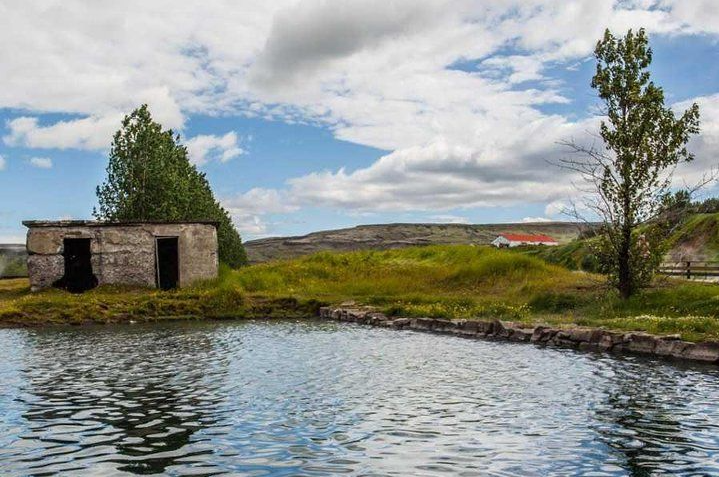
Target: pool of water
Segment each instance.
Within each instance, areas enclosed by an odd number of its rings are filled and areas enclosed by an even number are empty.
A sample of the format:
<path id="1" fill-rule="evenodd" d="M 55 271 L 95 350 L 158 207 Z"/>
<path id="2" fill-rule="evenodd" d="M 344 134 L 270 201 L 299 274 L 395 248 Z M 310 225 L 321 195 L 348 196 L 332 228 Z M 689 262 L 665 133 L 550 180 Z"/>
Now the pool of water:
<path id="1" fill-rule="evenodd" d="M 323 322 L 215 322 L 0 331 L 0 475 L 274 475 L 719 475 L 719 369 L 676 364 L 633 357 L 621 358 L 570 351 Z"/>

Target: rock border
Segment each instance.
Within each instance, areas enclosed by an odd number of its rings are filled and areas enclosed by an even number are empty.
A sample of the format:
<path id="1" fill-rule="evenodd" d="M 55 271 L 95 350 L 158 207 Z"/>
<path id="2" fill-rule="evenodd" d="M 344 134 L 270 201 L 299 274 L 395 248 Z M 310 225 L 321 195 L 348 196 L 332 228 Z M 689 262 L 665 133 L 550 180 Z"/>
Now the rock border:
<path id="1" fill-rule="evenodd" d="M 412 330 L 455 335 L 471 338 L 490 339 L 529 343 L 541 345 L 607 352 L 622 352 L 694 361 L 706 363 L 719 364 L 719 342 L 706 342 L 694 343 L 680 340 L 680 335 L 658 336 L 642 332 L 615 332 L 602 329 L 581 327 L 564 329 L 495 320 L 491 321 L 477 320 L 454 320 L 427 318 L 403 318 L 389 317 L 374 310 L 344 307 L 320 307 L 319 318 L 401 330 Z"/>

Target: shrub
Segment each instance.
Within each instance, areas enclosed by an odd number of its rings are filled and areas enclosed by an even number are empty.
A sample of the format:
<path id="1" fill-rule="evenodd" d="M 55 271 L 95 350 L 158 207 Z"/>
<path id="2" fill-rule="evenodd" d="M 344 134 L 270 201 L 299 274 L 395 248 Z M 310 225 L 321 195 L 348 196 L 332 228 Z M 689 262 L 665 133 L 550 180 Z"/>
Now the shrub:
<path id="1" fill-rule="evenodd" d="M 528 304 L 532 311 L 558 313 L 576 308 L 582 303 L 578 296 L 566 293 L 545 292 L 537 295 L 530 300 Z"/>

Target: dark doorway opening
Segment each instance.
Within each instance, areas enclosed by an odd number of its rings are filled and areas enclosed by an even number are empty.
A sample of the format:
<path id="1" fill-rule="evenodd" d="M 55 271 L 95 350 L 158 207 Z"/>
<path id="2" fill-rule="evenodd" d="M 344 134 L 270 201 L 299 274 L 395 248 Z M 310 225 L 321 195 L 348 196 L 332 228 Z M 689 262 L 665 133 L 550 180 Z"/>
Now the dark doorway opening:
<path id="1" fill-rule="evenodd" d="M 160 289 L 167 290 L 176 288 L 178 284 L 179 274 L 178 237 L 164 237 L 156 239 L 156 252 L 157 284 Z"/>
<path id="2" fill-rule="evenodd" d="M 64 276 L 54 284 L 56 287 L 65 289 L 74 293 L 80 293 L 96 287 L 99 282 L 93 273 L 91 261 L 91 239 L 87 238 L 67 238 L 63 240 Z"/>

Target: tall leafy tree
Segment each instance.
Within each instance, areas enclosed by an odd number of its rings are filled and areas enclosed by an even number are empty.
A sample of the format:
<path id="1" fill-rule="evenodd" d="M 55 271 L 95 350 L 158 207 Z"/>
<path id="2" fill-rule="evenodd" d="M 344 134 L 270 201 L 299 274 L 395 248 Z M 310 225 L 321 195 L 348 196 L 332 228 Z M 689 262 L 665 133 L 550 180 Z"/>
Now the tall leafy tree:
<path id="1" fill-rule="evenodd" d="M 669 188 L 673 171 L 678 164 L 693 160 L 693 156 L 686 148 L 690 136 L 699 132 L 699 108 L 695 103 L 678 117 L 665 103 L 664 91 L 651 80 L 649 68 L 652 60 L 652 52 L 646 32 L 642 28 L 636 33 L 631 30 L 623 37 L 617 38 L 608 29 L 597 45 L 594 54 L 597 62 L 596 71 L 591 83 L 603 103 L 605 119 L 601 122 L 600 131 L 603 147 L 597 148 L 570 142 L 564 143 L 580 154 L 572 158 L 561 161 L 561 165 L 580 173 L 589 184 L 593 198 L 588 205 L 603 221 L 603 246 L 601 250 L 605 270 L 623 298 L 630 297 L 637 289 L 649 283 L 662 255 L 661 234 L 651 234 L 636 227 L 653 218 Z"/>
<path id="2" fill-rule="evenodd" d="M 96 189 L 99 205 L 92 213 L 99 219 L 111 221 L 138 221 L 155 220 L 159 221 L 214 220 L 219 223 L 218 232 L 219 257 L 222 262 L 234 267 L 241 266 L 247 262 L 245 251 L 238 233 L 232 224 L 229 214 L 214 197 L 206 176 L 190 163 L 187 150 L 180 142 L 180 138 L 170 130 L 163 130 L 162 126 L 153 120 L 147 106 L 143 105 L 123 119 L 122 126 L 114 135 L 109 157 L 106 180 Z"/>

